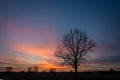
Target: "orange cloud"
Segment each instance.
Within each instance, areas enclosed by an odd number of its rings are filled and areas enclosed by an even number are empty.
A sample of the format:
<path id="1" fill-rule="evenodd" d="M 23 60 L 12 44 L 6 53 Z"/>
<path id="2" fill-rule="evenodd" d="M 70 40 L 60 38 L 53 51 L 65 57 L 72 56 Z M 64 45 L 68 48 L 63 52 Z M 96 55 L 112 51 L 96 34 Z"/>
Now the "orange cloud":
<path id="1" fill-rule="evenodd" d="M 57 37 L 56 36 L 55 31 L 50 28 L 45 28 L 36 26 L 34 27 L 30 25 L 32 24 L 28 23 L 24 23 L 23 25 L 18 25 L 14 22 L 12 22 L 12 21 L 8 19 L 5 19 L 1 22 L 3 22 L 2 25 L 3 27 L 2 28 L 5 34 L 6 32 L 7 34 L 10 38 L 8 38 L 8 39 L 5 43 L 10 49 L 16 51 L 23 52 L 27 54 L 40 55 L 45 56 L 43 55 L 47 56 L 53 53 L 54 51 L 56 41 Z"/>
<path id="2" fill-rule="evenodd" d="M 32 63 L 32 57 L 29 58 L 29 61 L 27 60 L 28 56 L 38 56 L 43 59 L 42 60 L 42 61 L 47 62 L 48 59 L 52 59 L 52 55 L 54 54 L 54 50 L 56 46 L 56 42 L 57 38 L 55 31 L 51 28 L 45 27 L 46 28 L 42 27 L 34 26 L 34 27 L 29 23 L 25 23 L 21 25 L 19 25 L 12 21 L 8 19 L 4 18 L 2 21 L 2 25 L 1 29 L 4 35 L 5 33 L 5 36 L 9 36 L 10 37 L 6 37 L 2 39 L 2 43 L 4 43 L 4 44 L 8 49 L 7 48 L 9 56 L 11 53 L 11 57 L 14 59 L 17 59 L 18 62 L 15 62 L 15 64 L 20 64 L 20 61 L 23 62 L 26 60 L 26 62 L 29 62 L 31 63 L 31 65 L 39 63 L 39 61 L 33 61 Z M 12 56 L 13 53 L 10 51 L 15 51 L 16 53 L 14 54 L 19 54 L 21 55 L 19 56 Z M 20 54 L 21 52 L 23 54 Z M 23 59 L 22 57 L 23 55 Z M 27 55 L 24 55 L 25 54 Z"/>
<path id="3" fill-rule="evenodd" d="M 52 68 L 55 68 L 58 72 L 65 71 L 70 71 L 72 69 L 68 66 L 62 66 L 54 64 L 50 62 L 43 62 L 39 64 L 38 64 L 40 71 L 44 70 L 48 71 Z"/>

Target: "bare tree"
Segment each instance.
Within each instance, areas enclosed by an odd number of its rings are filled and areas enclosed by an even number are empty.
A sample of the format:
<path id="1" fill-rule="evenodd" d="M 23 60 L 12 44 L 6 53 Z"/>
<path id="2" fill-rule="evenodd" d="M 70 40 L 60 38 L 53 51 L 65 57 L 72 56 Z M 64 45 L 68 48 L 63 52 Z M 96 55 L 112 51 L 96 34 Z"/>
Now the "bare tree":
<path id="1" fill-rule="evenodd" d="M 32 68 L 30 67 L 28 67 L 27 71 L 30 72 L 32 72 Z"/>
<path id="2" fill-rule="evenodd" d="M 52 73 L 56 72 L 56 69 L 55 68 L 52 68 L 48 71 Z"/>
<path id="3" fill-rule="evenodd" d="M 12 72 L 13 67 L 6 67 L 6 72 Z"/>
<path id="4" fill-rule="evenodd" d="M 36 65 L 34 66 L 33 67 L 34 72 L 38 72 L 39 67 Z"/>
<path id="5" fill-rule="evenodd" d="M 86 56 L 88 52 L 92 51 L 92 48 L 95 47 L 95 42 L 91 40 L 89 40 L 87 35 L 86 32 L 81 31 L 77 29 L 72 29 L 74 30 L 70 30 L 67 34 L 63 35 L 62 39 L 61 44 L 58 45 L 56 50 L 55 55 L 57 58 L 61 59 L 63 64 L 65 64 L 69 65 L 73 67 L 75 71 L 75 75 L 77 75 L 78 70 L 78 66 L 80 66 L 82 60 L 87 58 L 87 56 Z"/>

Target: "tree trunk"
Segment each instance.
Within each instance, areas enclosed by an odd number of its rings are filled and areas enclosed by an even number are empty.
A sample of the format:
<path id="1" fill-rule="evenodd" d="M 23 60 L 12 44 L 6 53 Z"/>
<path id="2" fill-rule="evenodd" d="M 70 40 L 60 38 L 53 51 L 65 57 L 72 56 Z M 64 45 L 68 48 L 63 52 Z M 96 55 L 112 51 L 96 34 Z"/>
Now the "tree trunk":
<path id="1" fill-rule="evenodd" d="M 78 66 L 76 65 L 74 69 L 75 71 L 75 77 L 79 76 L 78 75 Z"/>

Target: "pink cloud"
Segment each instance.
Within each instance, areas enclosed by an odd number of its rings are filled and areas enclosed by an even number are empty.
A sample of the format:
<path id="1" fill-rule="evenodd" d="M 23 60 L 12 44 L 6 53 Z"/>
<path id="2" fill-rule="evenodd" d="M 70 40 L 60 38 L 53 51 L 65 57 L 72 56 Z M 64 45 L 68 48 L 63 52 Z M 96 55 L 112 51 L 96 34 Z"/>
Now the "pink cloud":
<path id="1" fill-rule="evenodd" d="M 3 29 L 1 29 L 3 33 L 7 35 L 5 39 L 2 40 L 2 44 L 3 42 L 9 49 L 13 51 L 20 52 L 31 55 L 37 55 L 44 58 L 48 58 L 53 55 L 55 47 L 56 47 L 57 36 L 54 30 L 55 29 L 49 28 L 45 28 L 42 26 L 43 27 L 31 26 L 31 24 L 27 23 L 26 23 L 22 25 L 18 25 L 14 22 L 8 19 L 4 18 L 2 21 L 2 26 L 1 28 Z M 12 54 L 11 52 L 10 54 Z M 8 36 L 10 37 L 7 37 Z"/>

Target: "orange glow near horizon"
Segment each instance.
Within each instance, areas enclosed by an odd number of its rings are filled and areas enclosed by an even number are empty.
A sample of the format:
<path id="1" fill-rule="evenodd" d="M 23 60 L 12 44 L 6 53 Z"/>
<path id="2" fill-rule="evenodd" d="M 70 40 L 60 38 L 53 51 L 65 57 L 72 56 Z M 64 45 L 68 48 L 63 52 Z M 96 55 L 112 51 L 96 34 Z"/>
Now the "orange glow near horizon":
<path id="1" fill-rule="evenodd" d="M 27 68 L 31 66 L 37 65 L 39 66 L 40 70 L 41 68 L 47 70 L 48 72 L 50 68 L 54 68 L 58 70 L 56 71 L 62 71 L 64 68 L 64 71 L 70 71 L 72 68 L 68 66 L 64 66 L 56 65 L 56 64 L 58 60 L 53 57 L 56 48 L 56 44 L 58 39 L 57 35 L 54 30 L 54 29 L 46 27 L 35 27 L 35 28 L 28 23 L 24 23 L 24 25 L 18 25 L 10 20 L 5 18 L 3 21 L 2 25 L 5 27 L 1 28 L 4 30 L 7 35 L 8 36 L 12 37 L 7 39 L 9 40 L 3 41 L 5 40 L 1 41 L 8 47 L 7 55 L 8 54 L 10 55 L 4 58 L 0 58 L 1 62 L 2 60 L 4 64 L 4 67 L 11 66 L 12 66 L 16 69 L 13 71 L 25 70 L 25 72 Z M 19 70 L 17 69 L 19 66 Z M 47 25 L 45 26 L 50 26 L 48 25 Z M 6 54 L 5 51 L 4 53 Z M 38 65 L 39 64 L 40 64 L 42 65 Z M 26 69 L 23 69 L 24 68 Z"/>

